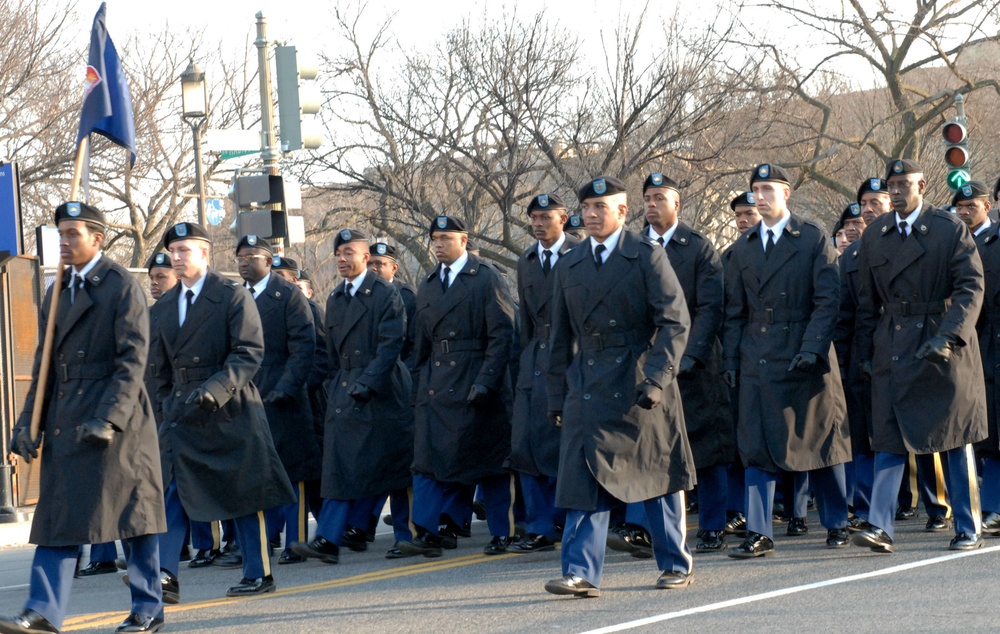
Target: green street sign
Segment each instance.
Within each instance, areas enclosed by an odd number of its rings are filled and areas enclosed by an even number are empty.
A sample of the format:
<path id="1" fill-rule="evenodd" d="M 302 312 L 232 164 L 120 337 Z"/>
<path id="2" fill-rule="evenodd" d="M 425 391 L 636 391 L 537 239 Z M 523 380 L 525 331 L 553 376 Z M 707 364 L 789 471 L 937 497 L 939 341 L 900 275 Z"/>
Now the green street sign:
<path id="1" fill-rule="evenodd" d="M 239 157 L 258 153 L 261 150 L 220 150 L 220 156 L 222 160 L 226 160 Z"/>
<path id="2" fill-rule="evenodd" d="M 955 169 L 950 171 L 947 176 L 947 181 L 948 185 L 951 189 L 956 191 L 966 184 L 971 181 L 971 175 L 968 169 Z"/>

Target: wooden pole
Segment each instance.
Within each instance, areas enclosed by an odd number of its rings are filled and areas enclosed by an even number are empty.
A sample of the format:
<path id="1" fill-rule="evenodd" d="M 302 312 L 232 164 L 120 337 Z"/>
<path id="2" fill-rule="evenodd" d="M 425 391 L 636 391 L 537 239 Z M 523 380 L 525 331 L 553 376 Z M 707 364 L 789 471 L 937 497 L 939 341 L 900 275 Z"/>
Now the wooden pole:
<path id="1" fill-rule="evenodd" d="M 45 395 L 51 361 L 52 349 L 54 342 L 56 320 L 64 271 L 64 264 L 60 258 L 52 288 L 52 292 L 44 336 L 42 353 L 37 380 L 30 429 L 31 438 L 34 442 L 38 439 L 42 413 L 45 403 Z M 78 145 L 70 196 L 68 201 L 77 201 L 87 149 L 89 136 L 85 136 Z"/>

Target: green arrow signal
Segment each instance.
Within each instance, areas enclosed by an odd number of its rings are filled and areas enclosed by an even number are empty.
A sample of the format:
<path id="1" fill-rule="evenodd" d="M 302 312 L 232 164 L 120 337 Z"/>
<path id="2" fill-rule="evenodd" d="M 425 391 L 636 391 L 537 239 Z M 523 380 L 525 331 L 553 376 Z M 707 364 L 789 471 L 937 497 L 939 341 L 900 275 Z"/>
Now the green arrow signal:
<path id="1" fill-rule="evenodd" d="M 958 190 L 967 183 L 971 181 L 971 176 L 970 171 L 963 169 L 950 170 L 947 176 L 947 182 L 949 187 L 953 190 Z"/>

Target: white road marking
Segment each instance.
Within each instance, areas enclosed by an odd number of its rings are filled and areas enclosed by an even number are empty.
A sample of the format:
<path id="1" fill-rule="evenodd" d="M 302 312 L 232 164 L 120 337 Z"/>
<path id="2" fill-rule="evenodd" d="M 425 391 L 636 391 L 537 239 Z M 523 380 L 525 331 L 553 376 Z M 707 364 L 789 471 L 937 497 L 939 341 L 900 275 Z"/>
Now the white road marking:
<path id="1" fill-rule="evenodd" d="M 960 552 L 890 567 L 884 569 L 786 588 L 749 596 L 652 616 L 585 632 L 581 634 L 608 634 L 632 629 L 696 614 L 710 612 L 825 587 L 884 576 L 922 567 L 943 563 L 962 558 L 1000 552 L 1000 545 L 970 551 Z"/>
<path id="2" fill-rule="evenodd" d="M 29 588 L 31 584 L 20 584 L 0 587 L 0 591 L 20 589 Z"/>

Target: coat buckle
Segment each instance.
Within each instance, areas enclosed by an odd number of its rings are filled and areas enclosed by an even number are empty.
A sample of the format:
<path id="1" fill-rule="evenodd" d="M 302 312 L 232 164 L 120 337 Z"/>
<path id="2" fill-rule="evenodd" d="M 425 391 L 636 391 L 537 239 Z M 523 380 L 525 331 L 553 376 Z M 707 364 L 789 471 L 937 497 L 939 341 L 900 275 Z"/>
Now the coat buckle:
<path id="1" fill-rule="evenodd" d="M 591 337 L 592 336 L 594 344 L 594 348 L 598 351 L 603 350 L 603 344 L 602 335 L 599 333 L 592 333 Z"/>
<path id="2" fill-rule="evenodd" d="M 441 353 L 446 354 L 450 353 L 450 348 L 449 341 L 447 340 L 443 340 L 438 343 L 440 343 Z"/>
<path id="3" fill-rule="evenodd" d="M 770 324 L 774 324 L 774 308 L 768 308 L 763 312 L 765 312 L 767 321 L 766 323 Z"/>
<path id="4" fill-rule="evenodd" d="M 68 382 L 68 371 L 67 364 L 62 364 L 60 365 L 62 376 L 62 382 Z"/>

